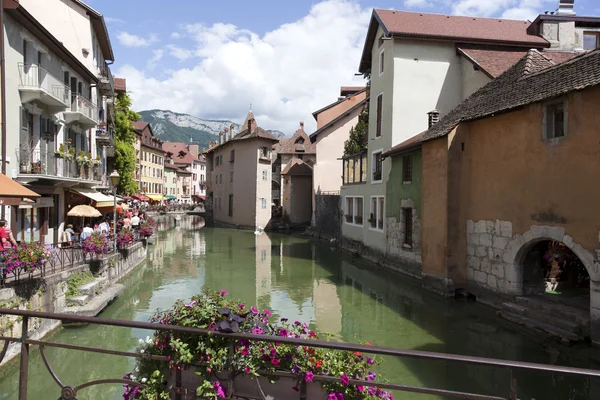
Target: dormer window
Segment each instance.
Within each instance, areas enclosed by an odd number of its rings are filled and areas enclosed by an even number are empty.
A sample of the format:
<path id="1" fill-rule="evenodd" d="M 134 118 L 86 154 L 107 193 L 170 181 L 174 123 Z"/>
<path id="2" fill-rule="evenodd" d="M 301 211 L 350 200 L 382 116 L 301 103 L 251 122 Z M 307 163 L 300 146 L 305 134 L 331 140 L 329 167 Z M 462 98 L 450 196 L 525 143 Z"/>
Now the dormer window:
<path id="1" fill-rule="evenodd" d="M 304 138 L 300 137 L 301 138 L 296 139 L 295 144 L 304 144 L 305 141 Z"/>
<path id="2" fill-rule="evenodd" d="M 587 50 L 593 50 L 600 47 L 600 32 L 584 32 L 583 39 L 584 37 L 584 49 Z"/>

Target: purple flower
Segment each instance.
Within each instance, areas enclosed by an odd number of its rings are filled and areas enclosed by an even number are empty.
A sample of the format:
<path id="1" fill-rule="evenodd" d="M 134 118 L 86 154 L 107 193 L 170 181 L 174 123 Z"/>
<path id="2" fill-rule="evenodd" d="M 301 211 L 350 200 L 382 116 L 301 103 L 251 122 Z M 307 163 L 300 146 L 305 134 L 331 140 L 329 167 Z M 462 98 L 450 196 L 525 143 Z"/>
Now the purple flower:
<path id="1" fill-rule="evenodd" d="M 221 385 L 220 382 L 217 381 L 213 383 L 213 387 L 216 392 L 217 397 L 221 398 L 225 398 L 226 396 L 224 389 Z"/>
<path id="2" fill-rule="evenodd" d="M 261 334 L 265 332 L 259 327 L 257 327 L 252 330 L 252 334 L 258 334 L 256 335 Z"/>
<path id="3" fill-rule="evenodd" d="M 370 371 L 368 374 L 367 378 L 366 380 L 368 381 L 372 381 L 376 379 L 376 373 L 374 371 Z"/>
<path id="4" fill-rule="evenodd" d="M 242 347 L 241 353 L 243 356 L 247 356 L 248 354 L 249 353 L 247 348 L 245 346 L 243 349 Z"/>
<path id="5" fill-rule="evenodd" d="M 373 359 L 372 359 L 369 357 L 367 357 L 366 360 L 369 365 L 373 365 L 374 363 Z"/>
<path id="6" fill-rule="evenodd" d="M 341 382 L 342 384 L 347 386 L 348 384 L 349 386 L 349 380 L 348 376 L 344 373 L 341 377 Z"/>
<path id="7" fill-rule="evenodd" d="M 332 393 L 328 395 L 328 400 L 344 400 L 344 395 L 341 393 Z"/>
<path id="8" fill-rule="evenodd" d="M 221 296 L 224 296 L 228 294 L 228 291 L 224 290 L 220 290 L 219 292 Z"/>
<path id="9" fill-rule="evenodd" d="M 191 302 L 190 303 L 185 305 L 184 307 L 187 308 L 191 308 L 198 303 L 195 300 Z"/>
<path id="10" fill-rule="evenodd" d="M 305 375 L 305 381 L 308 382 L 312 382 L 314 377 L 314 374 L 312 372 L 308 371 Z"/>
<path id="11" fill-rule="evenodd" d="M 239 306 L 239 307 L 242 311 L 245 307 L 245 304 L 243 303 L 242 302 Z"/>
<path id="12" fill-rule="evenodd" d="M 252 306 L 251 309 L 252 313 L 257 314 L 258 314 L 259 311 L 258 310 L 255 306 Z"/>
<path id="13" fill-rule="evenodd" d="M 360 385 L 357 385 L 356 387 L 359 393 L 360 392 L 362 393 L 364 389 L 364 386 Z"/>
<path id="14" fill-rule="evenodd" d="M 280 321 L 282 322 L 286 322 L 289 320 L 286 318 L 281 318 Z"/>
<path id="15" fill-rule="evenodd" d="M 271 317 L 272 315 L 271 311 L 267 309 L 266 309 L 262 312 L 268 316 Z"/>

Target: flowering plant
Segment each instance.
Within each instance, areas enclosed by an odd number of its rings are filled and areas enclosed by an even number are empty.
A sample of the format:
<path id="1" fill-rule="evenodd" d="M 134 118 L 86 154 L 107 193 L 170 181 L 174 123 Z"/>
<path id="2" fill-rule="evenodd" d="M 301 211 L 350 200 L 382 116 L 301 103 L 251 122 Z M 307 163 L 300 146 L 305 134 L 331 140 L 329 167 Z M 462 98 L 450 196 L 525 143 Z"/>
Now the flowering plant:
<path id="1" fill-rule="evenodd" d="M 127 379 L 146 385 L 138 390 L 133 389 L 134 385 L 126 385 L 124 399 L 169 399 L 166 382 L 171 369 L 195 368 L 195 374 L 203 379 L 196 391 L 197 396 L 209 399 L 231 397 L 234 393 L 227 393 L 217 375 L 222 372 L 230 370 L 253 377 L 265 375 L 273 380 L 276 371 L 290 371 L 297 379 L 291 389 L 299 391 L 300 380 L 309 383 L 321 376 L 336 377 L 340 380 L 319 383 L 332 399 L 360 400 L 365 399 L 393 399 L 393 395 L 382 390 L 373 382 L 373 387 L 350 384 L 350 379 L 374 381 L 377 374 L 371 369 L 378 363 L 375 359 L 359 352 L 329 350 L 304 345 L 232 339 L 226 336 L 206 335 L 194 335 L 157 330 L 152 340 L 141 341 L 138 351 L 147 355 L 156 355 L 168 358 L 168 364 L 147 358 L 138 359 L 133 375 L 127 375 Z M 235 332 L 313 340 L 319 336 L 305 324 L 297 321 L 291 322 L 284 318 L 274 322 L 270 310 L 259 311 L 254 305 L 247 310 L 245 304 L 229 300 L 226 291 L 213 292 L 206 289 L 202 295 L 194 296 L 188 304 L 179 299 L 171 310 L 157 312 L 150 320 L 155 323 L 207 329 L 225 333 Z M 228 348 L 234 349 L 232 354 Z"/>
<path id="2" fill-rule="evenodd" d="M 133 241 L 133 231 L 129 228 L 123 228 L 117 235 L 117 243 L 120 248 L 124 248 L 130 245 Z"/>
<path id="3" fill-rule="evenodd" d="M 98 232 L 94 232 L 94 233 L 83 241 L 82 246 L 82 250 L 85 255 L 90 254 L 95 256 L 102 255 L 109 253 L 111 249 L 111 244 L 108 238 L 104 235 Z"/>
<path id="4" fill-rule="evenodd" d="M 2 254 L 4 258 L 4 266 L 6 273 L 12 273 L 16 274 L 22 272 L 30 273 L 42 268 L 43 266 L 51 256 L 51 252 L 44 244 L 36 242 L 32 242 L 30 243 L 22 243 L 18 246 L 14 248 L 6 250 Z"/>
<path id="5" fill-rule="evenodd" d="M 146 238 L 151 237 L 154 231 L 153 227 L 147 222 L 140 226 L 139 233 L 142 238 Z"/>

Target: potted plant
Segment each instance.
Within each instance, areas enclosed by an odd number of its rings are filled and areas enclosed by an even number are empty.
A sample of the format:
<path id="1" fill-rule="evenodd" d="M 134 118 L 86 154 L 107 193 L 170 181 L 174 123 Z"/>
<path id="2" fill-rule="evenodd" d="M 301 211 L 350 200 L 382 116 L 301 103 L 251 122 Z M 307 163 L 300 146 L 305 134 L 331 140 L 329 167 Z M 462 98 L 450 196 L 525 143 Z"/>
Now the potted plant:
<path id="1" fill-rule="evenodd" d="M 84 169 L 87 164 L 88 160 L 86 154 L 84 150 L 80 150 L 76 159 L 76 161 L 79 167 L 80 171 L 80 178 L 84 179 Z"/>
<path id="2" fill-rule="evenodd" d="M 85 256 L 90 255 L 96 257 L 107 254 L 111 251 L 111 245 L 110 241 L 107 236 L 104 235 L 99 232 L 95 232 L 83 241 L 82 246 L 82 251 Z"/>
<path id="3" fill-rule="evenodd" d="M 26 273 L 31 273 L 37 270 L 43 270 L 45 264 L 51 256 L 50 249 L 43 244 L 38 242 L 33 242 L 29 243 L 25 242 L 14 248 L 3 251 L 5 274 L 13 273 L 16 276 L 23 272 Z"/>
<path id="4" fill-rule="evenodd" d="M 153 235 L 154 229 L 148 222 L 145 222 L 145 223 L 141 225 L 139 231 L 139 235 L 144 239 L 146 239 Z"/>
<path id="5" fill-rule="evenodd" d="M 147 357 L 139 358 L 133 372 L 123 377 L 140 385 L 126 385 L 124 399 L 170 399 L 169 387 L 178 386 L 196 391 L 196 396 L 207 399 L 222 398 L 257 398 L 300 399 L 299 385 L 306 385 L 307 398 L 316 400 L 337 399 L 392 399 L 392 395 L 378 388 L 375 383 L 369 387 L 350 385 L 349 379 L 374 381 L 377 375 L 372 369 L 377 362 L 374 358 L 357 352 L 329 350 L 310 346 L 234 339 L 220 335 L 192 335 L 158 330 L 153 337 L 140 342 L 138 351 L 144 354 L 166 357 L 168 362 L 153 360 Z M 311 340 L 318 339 L 318 334 L 310 329 L 306 323 L 290 322 L 285 318 L 273 322 L 270 310 L 259 311 L 256 307 L 246 308 L 245 304 L 229 300 L 226 291 L 214 292 L 207 289 L 202 295 L 194 296 L 189 303 L 178 300 L 172 309 L 158 312 L 150 319 L 154 323 L 206 329 L 226 333 L 248 333 Z M 173 369 L 181 369 L 181 385 L 175 385 Z M 318 376 L 333 377 L 337 380 L 319 383 L 313 380 Z M 294 377 L 275 378 L 276 372 L 290 372 Z M 233 393 L 226 393 L 228 387 L 232 387 Z"/>
<path id="6" fill-rule="evenodd" d="M 129 247 L 133 241 L 133 231 L 129 228 L 123 228 L 117 235 L 117 244 L 120 250 L 121 249 L 125 249 Z"/>
<path id="7" fill-rule="evenodd" d="M 353 216 L 348 214 L 346 215 L 345 216 L 346 222 L 351 223 L 353 222 Z"/>

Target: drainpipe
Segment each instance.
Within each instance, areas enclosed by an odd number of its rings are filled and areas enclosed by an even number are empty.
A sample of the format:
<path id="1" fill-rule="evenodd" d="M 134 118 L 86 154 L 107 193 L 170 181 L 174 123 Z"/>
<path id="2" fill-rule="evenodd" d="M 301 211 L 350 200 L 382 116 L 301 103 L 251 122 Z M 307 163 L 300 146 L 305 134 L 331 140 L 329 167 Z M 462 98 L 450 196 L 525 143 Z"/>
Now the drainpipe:
<path id="1" fill-rule="evenodd" d="M 4 0 L 0 0 L 0 97 L 1 109 L 0 113 L 1 123 L 1 148 L 2 146 L 1 155 L 2 160 L 1 163 L 1 172 L 6 175 L 6 137 L 7 133 L 6 124 L 6 105 L 5 64 L 4 26 Z M 1 219 L 5 219 L 5 206 L 1 206 Z"/>

